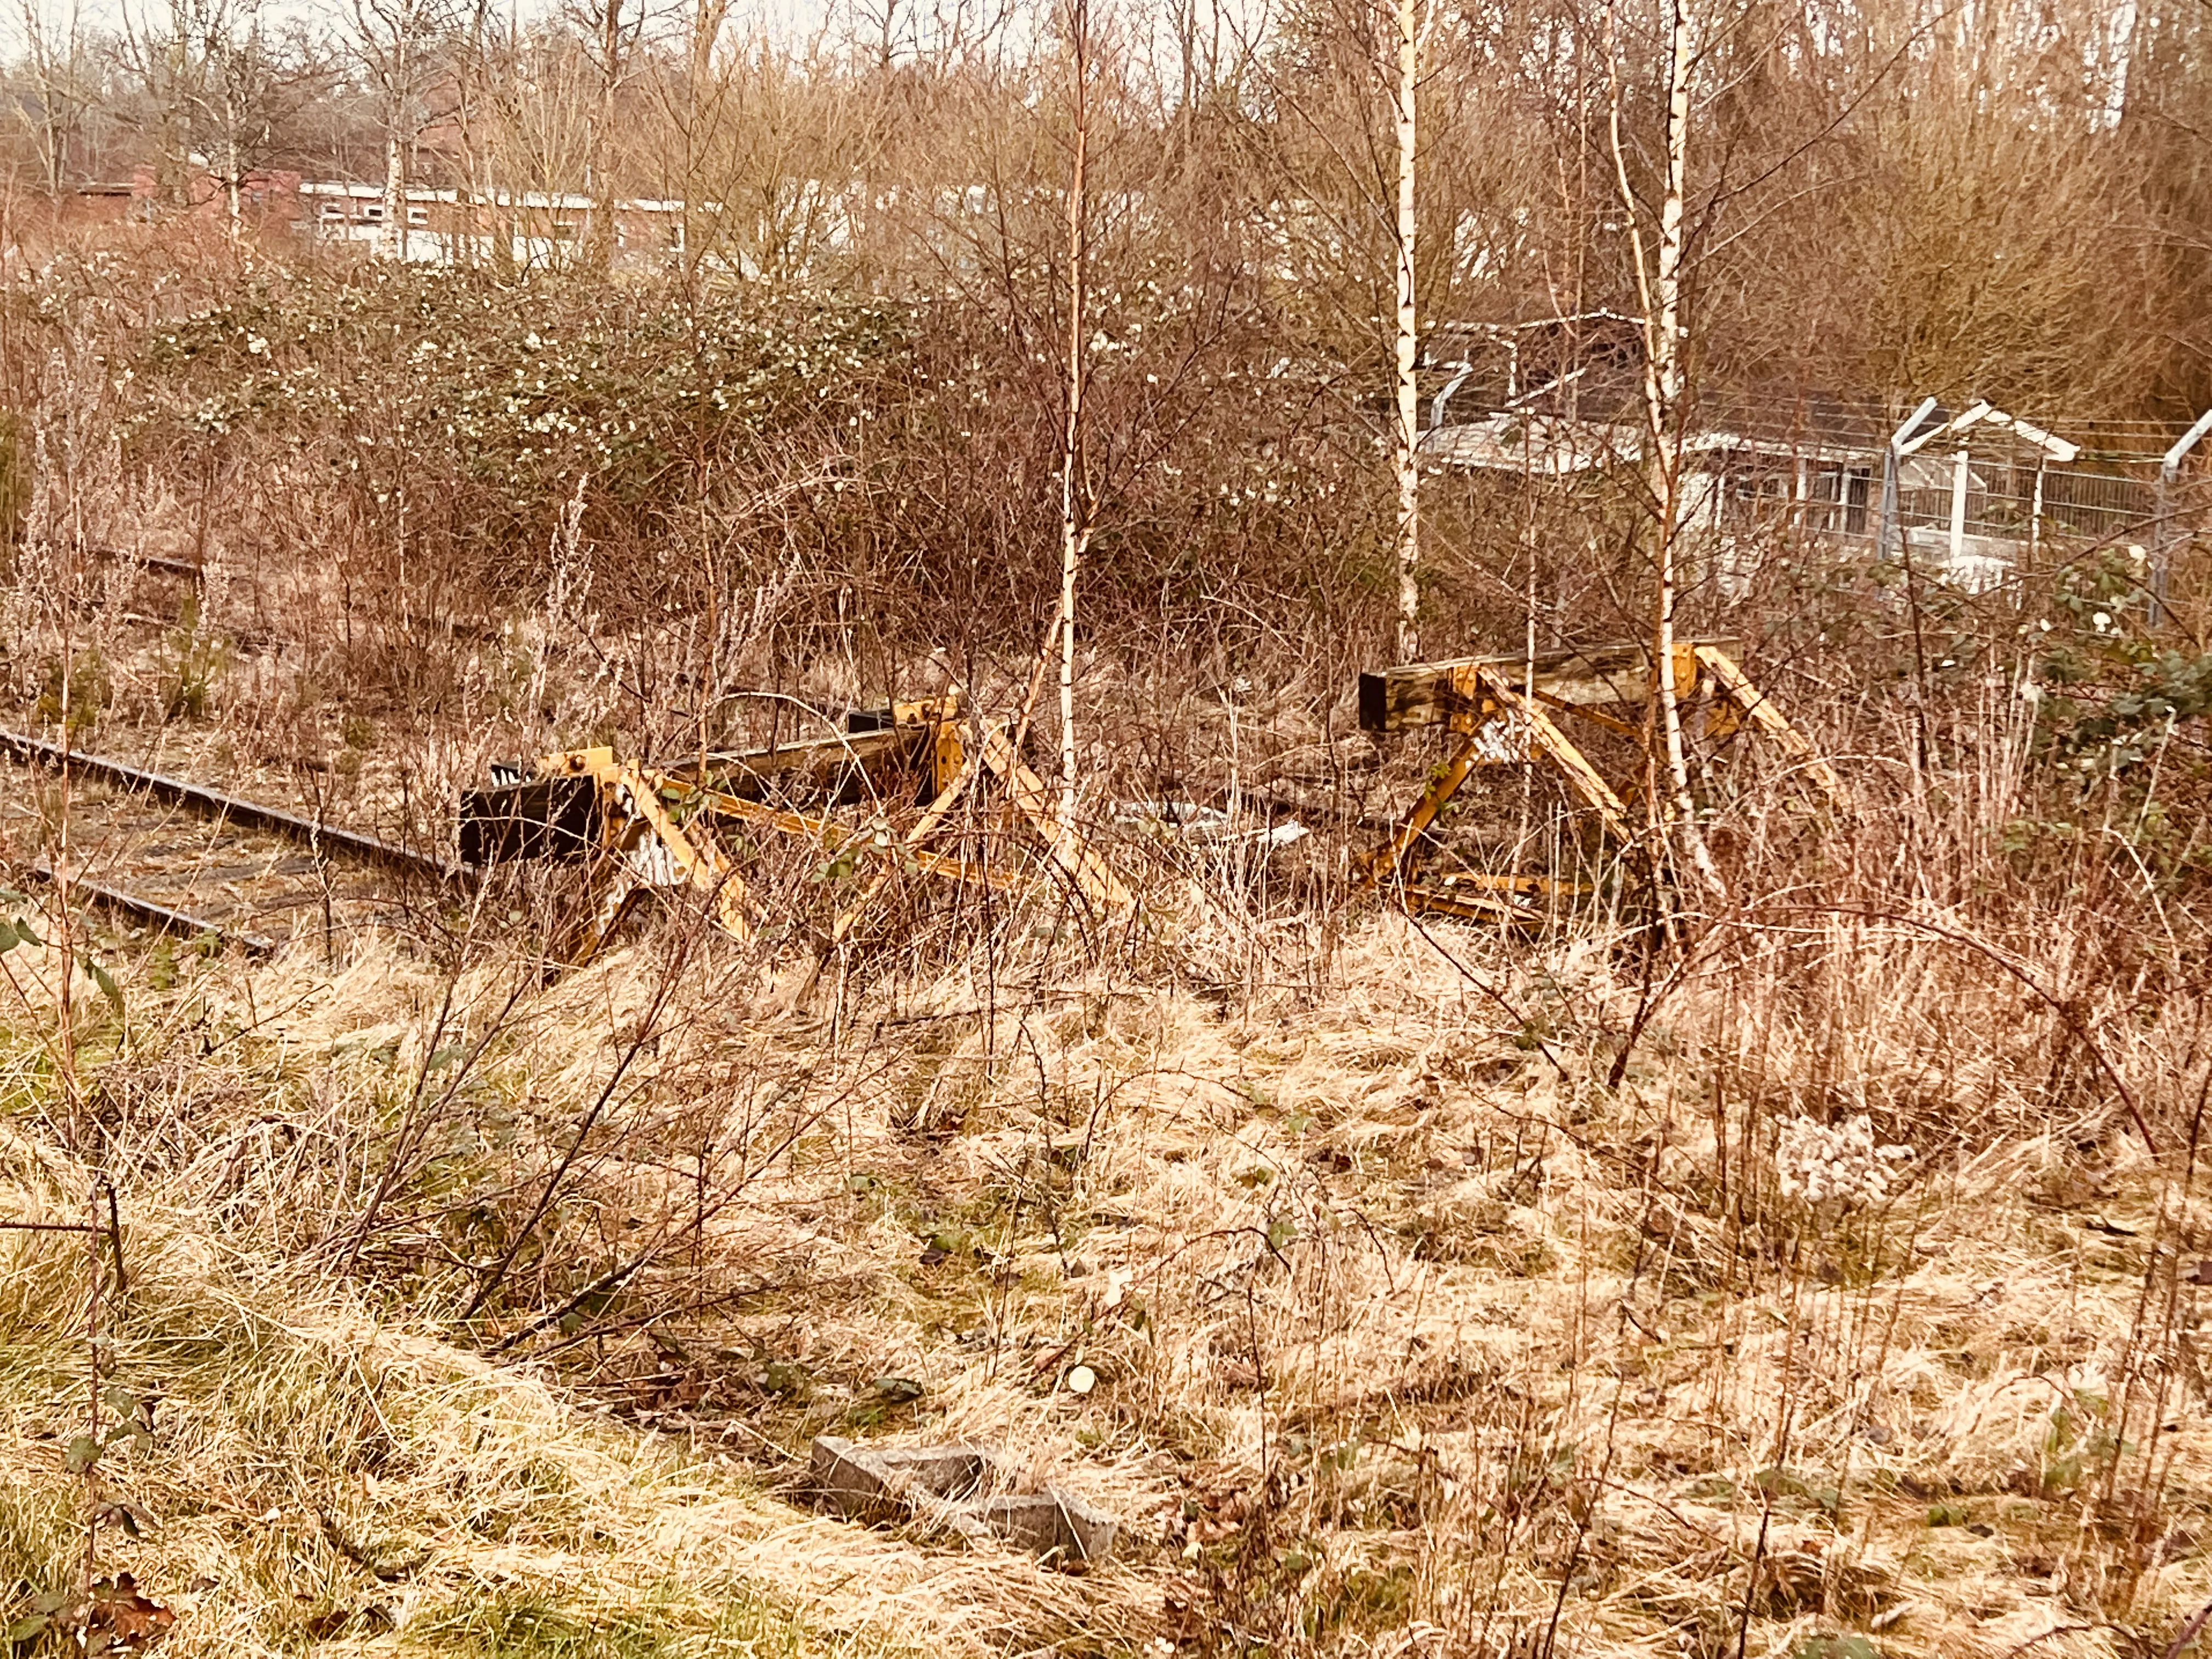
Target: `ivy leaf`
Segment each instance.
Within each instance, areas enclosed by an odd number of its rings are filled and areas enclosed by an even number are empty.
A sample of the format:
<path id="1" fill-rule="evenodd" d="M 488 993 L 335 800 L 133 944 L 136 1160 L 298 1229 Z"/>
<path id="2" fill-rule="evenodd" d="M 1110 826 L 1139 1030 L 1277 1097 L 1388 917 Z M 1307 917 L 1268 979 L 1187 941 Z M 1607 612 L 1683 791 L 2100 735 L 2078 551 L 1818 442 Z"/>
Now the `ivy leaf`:
<path id="1" fill-rule="evenodd" d="M 137 1504 L 122 1500 L 111 1500 L 100 1504 L 96 1517 L 101 1525 L 118 1527 L 131 1538 L 140 1538 L 155 1526 L 154 1517 Z"/>
<path id="2" fill-rule="evenodd" d="M 83 958 L 83 965 L 119 1021 L 125 1018 L 125 1002 L 119 986 L 106 969 L 88 956 Z"/>
<path id="3" fill-rule="evenodd" d="M 101 1450 L 100 1443 L 89 1436 L 80 1435 L 73 1437 L 68 1443 L 64 1455 L 64 1466 L 70 1473 L 81 1474 L 88 1471 L 99 1460 Z"/>

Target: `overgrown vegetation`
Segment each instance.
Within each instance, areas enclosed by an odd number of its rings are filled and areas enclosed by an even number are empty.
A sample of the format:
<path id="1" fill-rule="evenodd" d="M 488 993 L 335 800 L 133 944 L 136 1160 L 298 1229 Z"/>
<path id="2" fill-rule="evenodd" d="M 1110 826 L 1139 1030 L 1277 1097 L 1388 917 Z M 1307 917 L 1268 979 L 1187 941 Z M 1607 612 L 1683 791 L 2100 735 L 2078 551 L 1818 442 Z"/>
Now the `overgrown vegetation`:
<path id="1" fill-rule="evenodd" d="M 2197 484 L 2172 479 L 2143 548 L 2054 530 L 1981 591 L 1794 516 L 1680 544 L 1681 635 L 1723 637 L 1843 779 L 1826 799 L 1785 756 L 1692 702 L 1686 768 L 1713 884 L 1669 869 L 1661 812 L 1624 848 L 1542 767 L 1484 767 L 1423 850 L 1468 872 L 1550 875 L 1539 925 L 1510 933 L 1395 908 L 1358 860 L 1446 761 L 1441 738 L 1361 733 L 1353 681 L 1391 650 L 1395 507 L 1376 444 L 1388 283 L 1370 20 L 1309 7 L 1243 54 L 1180 40 L 1183 95 L 1100 94 L 1085 415 L 1069 461 L 1055 59 L 999 63 L 901 36 L 888 7 L 881 58 L 645 45 L 561 154 L 699 207 L 655 270 L 579 238 L 563 270 L 355 260 L 198 218 L 22 230 L 0 294 L 2 721 L 446 856 L 457 793 L 519 757 L 597 744 L 647 760 L 834 730 L 847 710 L 957 689 L 1049 753 L 1060 537 L 1085 529 L 1073 692 L 1080 823 L 1142 900 L 1109 916 L 1047 876 L 959 886 L 798 836 L 732 842 L 760 917 L 740 943 L 695 892 L 664 891 L 580 970 L 548 957 L 596 898 L 559 867 L 418 884 L 313 854 L 212 864 L 228 890 L 313 884 L 266 960 L 78 903 L 191 839 L 72 775 L 38 775 L 0 805 L 0 1624 L 14 1650 L 556 1654 L 1093 1653 L 2181 1659 L 2212 1600 L 2205 1198 L 2208 646 Z M 1826 392 L 2046 399 L 2116 446 L 2202 397 L 2196 169 L 2198 21 L 2140 17 L 2119 73 L 2064 14 L 1734 19 L 1698 61 L 1687 397 L 1806 412 Z M 1638 304 L 1613 198 L 1660 174 L 1652 18 L 1440 14 L 1420 181 L 1424 316 L 1501 320 Z M 1424 476 L 1421 647 L 1435 658 L 1652 637 L 1649 503 L 1624 467 L 1542 480 L 1469 470 Z M 1121 1517 L 1115 1559 L 1050 1563 L 805 1514 L 797 1473 L 822 1432 L 906 1443 L 972 1439 Z M 452 166 L 557 187 L 567 161 L 524 165 L 529 98 L 593 63 L 552 22 L 529 41 L 443 41 L 482 147 Z M 1583 735 L 1607 774 L 1656 794 L 1656 713 Z M 887 845 L 922 803 L 845 803 Z M 963 853 L 1005 854 L 1006 825 L 978 814 Z"/>

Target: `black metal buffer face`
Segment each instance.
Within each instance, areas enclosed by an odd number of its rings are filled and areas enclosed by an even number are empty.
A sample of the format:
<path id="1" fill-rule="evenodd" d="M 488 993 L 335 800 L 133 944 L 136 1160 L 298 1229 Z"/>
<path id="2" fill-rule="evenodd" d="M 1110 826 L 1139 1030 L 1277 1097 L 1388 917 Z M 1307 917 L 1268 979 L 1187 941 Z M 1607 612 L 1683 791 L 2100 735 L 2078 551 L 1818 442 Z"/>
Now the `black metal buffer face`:
<path id="1" fill-rule="evenodd" d="M 459 855 L 465 865 L 480 866 L 529 859 L 580 862 L 599 848 L 602 830 L 599 783 L 589 775 L 531 780 L 464 793 L 460 805 Z"/>

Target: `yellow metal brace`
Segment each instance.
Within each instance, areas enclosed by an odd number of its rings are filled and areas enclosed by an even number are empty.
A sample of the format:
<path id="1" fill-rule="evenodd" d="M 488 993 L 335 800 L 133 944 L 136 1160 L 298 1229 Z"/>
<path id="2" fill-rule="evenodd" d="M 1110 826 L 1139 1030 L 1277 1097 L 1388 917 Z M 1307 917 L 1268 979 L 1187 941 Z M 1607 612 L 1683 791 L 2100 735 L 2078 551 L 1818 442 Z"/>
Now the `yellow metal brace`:
<path id="1" fill-rule="evenodd" d="M 1370 860 L 1365 884 L 1371 887 L 1400 872 L 1418 842 L 1479 763 L 1502 759 L 1548 759 L 1618 842 L 1627 846 L 1635 841 L 1626 804 L 1552 717 L 1554 709 L 1641 741 L 1641 728 L 1582 702 L 1540 689 L 1532 696 L 1510 678 L 1510 659 L 1471 659 L 1428 669 L 1437 690 L 1427 695 L 1459 740 L 1382 851 Z M 1677 694 L 1692 695 L 1703 672 L 1737 712 L 1778 744 L 1832 799 L 1841 790 L 1836 773 L 1725 651 L 1713 644 L 1681 643 L 1674 647 Z M 1443 877 L 1409 896 L 1431 908 L 1519 922 L 1535 915 L 1499 893 L 1566 890 L 1570 884 L 1522 885 L 1542 878 L 1462 875 Z M 1504 755 L 1500 739 L 1517 738 L 1516 752 Z"/>
<path id="2" fill-rule="evenodd" d="M 1488 667 L 1475 666 L 1466 672 L 1474 712 L 1453 716 L 1455 729 L 1487 715 L 1483 724 L 1468 730 L 1395 833 L 1389 844 L 1370 867 L 1369 886 L 1401 867 L 1407 854 L 1465 781 L 1479 759 L 1485 730 L 1501 714 L 1516 715 L 1522 723 L 1530 758 L 1540 754 L 1557 766 L 1584 801 L 1597 811 L 1608 830 L 1625 844 L 1632 840 L 1626 805 L 1580 750 L 1564 734 L 1541 703 L 1529 699 Z"/>
<path id="3" fill-rule="evenodd" d="M 617 763 L 611 748 L 600 747 L 541 757 L 536 769 L 544 777 L 590 777 L 599 793 L 604 849 L 618 861 L 612 883 L 581 929 L 570 958 L 578 964 L 594 955 L 642 890 L 655 884 L 650 866 L 656 856 L 668 860 L 669 872 L 712 898 L 720 926 L 742 941 L 753 938 L 753 928 L 746 910 L 747 886 L 717 848 L 699 846 L 677 824 L 659 794 L 666 779 L 630 763 Z"/>
<path id="4" fill-rule="evenodd" d="M 1104 860 L 1080 834 L 1059 823 L 1052 793 L 1039 777 L 1018 757 L 1011 736 L 1001 725 L 985 731 L 982 761 L 1000 781 L 1018 813 L 1086 898 L 1102 909 L 1118 910 L 1133 903 L 1133 896 Z"/>
<path id="5" fill-rule="evenodd" d="M 1133 897 L 1084 836 L 1059 824 L 1050 790 L 1018 757 L 1004 720 L 983 725 L 981 753 L 971 752 L 956 721 L 961 699 L 957 690 L 945 697 L 893 706 L 897 726 L 929 726 L 929 774 L 939 790 L 921 818 L 895 843 L 826 817 L 780 810 L 705 785 L 688 774 L 679 778 L 616 759 L 610 747 L 547 754 L 536 765 L 541 777 L 588 777 L 598 790 L 604 849 L 617 860 L 613 881 L 581 929 L 570 960 L 580 963 L 598 951 L 638 895 L 650 886 L 682 883 L 713 896 L 717 921 L 741 941 L 754 937 L 745 883 L 712 839 L 711 824 L 726 820 L 811 841 L 830 854 L 854 851 L 900 858 L 924 874 L 1012 893 L 1025 885 L 1012 874 L 988 865 L 927 850 L 921 846 L 988 772 L 1000 781 L 1016 812 L 1087 900 L 1103 909 L 1121 909 Z M 890 877 L 888 867 L 874 873 L 856 899 L 832 921 L 832 941 L 843 939 Z M 694 810 L 689 827 L 678 824 L 661 797 L 670 787 L 681 791 Z"/>
<path id="6" fill-rule="evenodd" d="M 1789 721 L 1778 707 L 1725 653 L 1712 646 L 1696 647 L 1696 654 L 1723 690 L 1747 717 L 1804 769 L 1832 800 L 1841 795 L 1840 781 L 1830 763 L 1820 758 L 1809 741 Z"/>
<path id="7" fill-rule="evenodd" d="M 918 860 L 920 843 L 939 827 L 972 784 L 977 774 L 975 762 L 967 756 L 956 732 L 948 744 L 943 734 L 948 728 L 940 726 L 939 736 L 933 739 L 935 776 L 947 781 L 921 818 L 903 837 L 903 848 Z M 834 919 L 830 936 L 833 945 L 846 938 L 866 909 L 890 881 L 891 872 L 886 868 L 875 873 L 852 902 Z"/>

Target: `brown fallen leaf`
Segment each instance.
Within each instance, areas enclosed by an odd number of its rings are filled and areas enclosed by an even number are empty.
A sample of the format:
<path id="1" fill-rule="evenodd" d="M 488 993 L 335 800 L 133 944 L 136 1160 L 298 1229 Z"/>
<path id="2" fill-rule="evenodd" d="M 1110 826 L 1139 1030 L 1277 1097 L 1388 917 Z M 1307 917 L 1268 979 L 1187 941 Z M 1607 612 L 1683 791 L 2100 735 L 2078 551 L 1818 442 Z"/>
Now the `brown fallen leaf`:
<path id="1" fill-rule="evenodd" d="M 150 1599 L 140 1592 L 131 1572 L 118 1572 L 112 1580 L 104 1578 L 94 1583 L 82 1633 L 82 1650 L 88 1655 L 141 1652 L 160 1640 L 177 1621 L 172 1609 Z"/>

